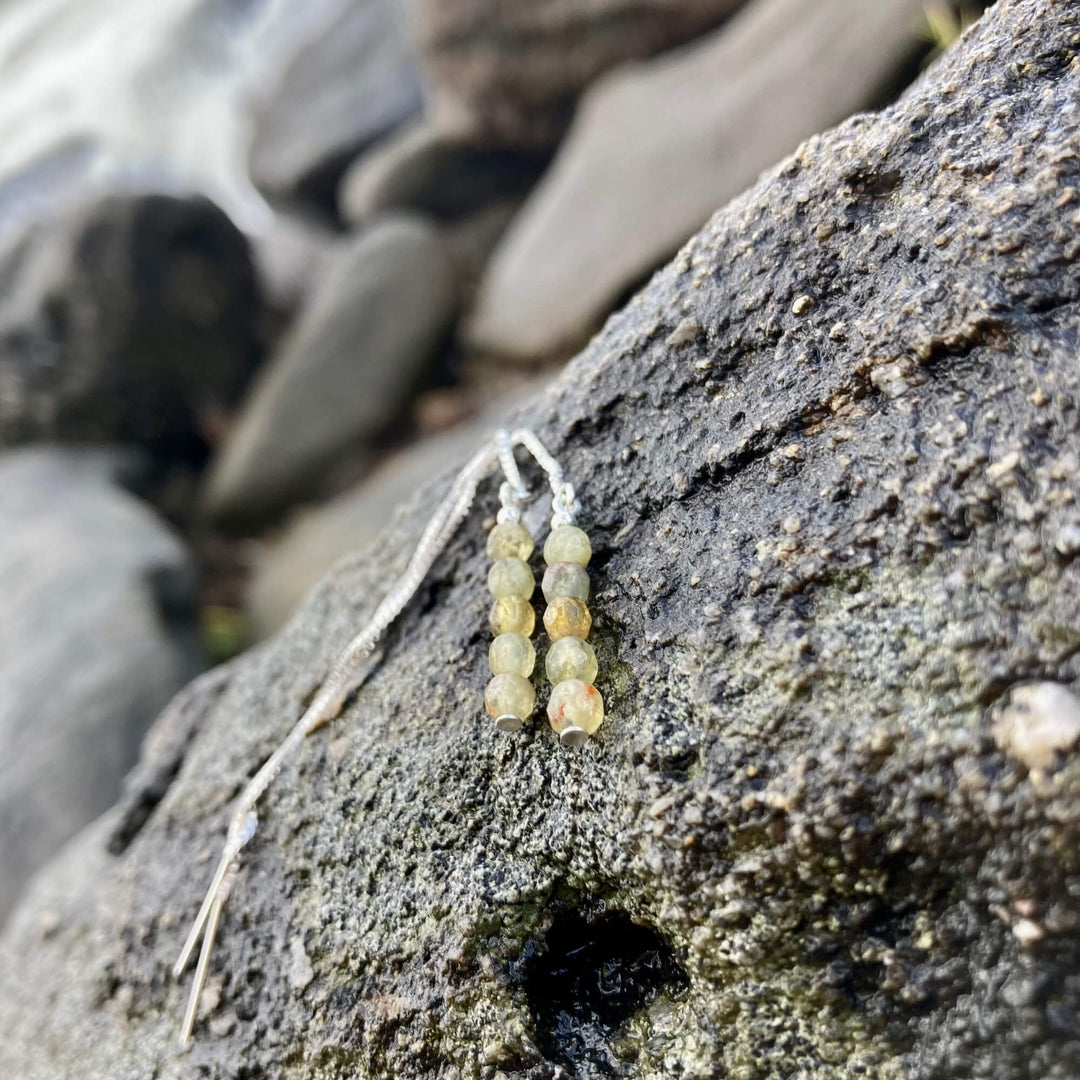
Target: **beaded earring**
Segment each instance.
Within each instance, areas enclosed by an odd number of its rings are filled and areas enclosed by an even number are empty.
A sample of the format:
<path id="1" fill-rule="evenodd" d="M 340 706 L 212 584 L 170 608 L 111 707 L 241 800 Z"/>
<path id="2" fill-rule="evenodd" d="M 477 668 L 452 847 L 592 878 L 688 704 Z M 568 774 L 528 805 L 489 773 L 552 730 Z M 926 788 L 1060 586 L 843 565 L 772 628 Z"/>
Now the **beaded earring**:
<path id="1" fill-rule="evenodd" d="M 536 693 L 529 679 L 535 666 L 536 652 L 530 639 L 535 625 L 535 612 L 530 601 L 535 588 L 535 578 L 527 561 L 534 549 L 534 539 L 520 520 L 520 512 L 512 486 L 508 480 L 499 490 L 502 504 L 496 524 L 489 534 L 486 549 L 492 564 L 488 577 L 488 586 L 493 599 L 489 622 L 494 637 L 489 650 L 489 665 L 493 677 L 487 685 L 484 696 L 485 707 L 499 730 L 510 733 L 519 731 L 535 711 Z"/>
<path id="2" fill-rule="evenodd" d="M 568 498 L 558 499 L 552 521 L 552 529 L 544 546 L 544 556 L 547 567 L 541 587 L 547 603 L 543 621 L 551 643 L 545 661 L 546 674 L 553 687 L 547 709 L 550 724 L 559 736 L 562 745 L 570 747 L 583 745 L 601 726 L 604 715 L 604 700 L 594 684 L 599 669 L 594 650 L 587 640 L 593 622 L 587 603 L 590 592 L 590 578 L 586 569 L 591 557 L 591 545 L 587 534 L 573 524 L 573 493 L 571 488 Z"/>
<path id="3" fill-rule="evenodd" d="M 513 451 L 524 446 L 547 475 L 553 496 L 553 531 L 545 546 L 552 601 L 544 621 L 555 644 L 548 656 L 548 674 L 556 684 L 548 714 L 563 743 L 576 746 L 598 728 L 604 712 L 601 699 L 591 682 L 596 673 L 595 658 L 586 639 L 591 619 L 583 601 L 566 589 L 580 590 L 590 553 L 586 535 L 572 526 L 575 501 L 573 487 L 564 481 L 561 467 L 532 432 L 524 429 L 512 432 L 500 431 L 467 462 L 430 519 L 404 572 L 377 607 L 368 624 L 357 633 L 331 667 L 315 698 L 240 794 L 231 815 L 220 860 L 172 973 L 180 979 L 201 939 L 194 980 L 181 1028 L 181 1046 L 189 1045 L 219 923 L 230 890 L 235 886 L 239 856 L 258 830 L 257 803 L 306 737 L 340 715 L 348 698 L 374 670 L 369 661 L 384 632 L 402 612 L 471 508 L 480 481 L 498 463 L 504 472 L 499 520 L 488 539 L 490 589 L 494 597 L 490 623 L 496 636 L 489 653 L 493 676 L 485 694 L 488 710 L 503 730 L 518 730 L 535 709 L 535 693 L 528 679 L 536 660 L 530 637 L 536 619 L 530 601 L 536 583 L 526 560 L 533 551 L 533 539 L 521 523 L 519 505 L 527 496 Z M 566 639 L 578 644 L 556 647 Z"/>

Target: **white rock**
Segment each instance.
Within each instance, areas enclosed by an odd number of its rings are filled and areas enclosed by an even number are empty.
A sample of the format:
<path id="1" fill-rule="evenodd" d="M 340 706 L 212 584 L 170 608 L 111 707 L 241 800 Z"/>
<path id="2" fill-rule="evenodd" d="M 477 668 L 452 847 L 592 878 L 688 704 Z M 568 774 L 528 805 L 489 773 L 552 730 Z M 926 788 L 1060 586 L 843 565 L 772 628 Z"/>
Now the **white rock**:
<path id="1" fill-rule="evenodd" d="M 1020 761 L 1030 769 L 1045 769 L 1053 764 L 1056 753 L 1072 749 L 1080 739 L 1080 702 L 1068 687 L 1053 682 L 1041 682 L 1019 686 L 1013 690 L 1010 701 L 993 730 L 995 740 L 1001 751 Z"/>

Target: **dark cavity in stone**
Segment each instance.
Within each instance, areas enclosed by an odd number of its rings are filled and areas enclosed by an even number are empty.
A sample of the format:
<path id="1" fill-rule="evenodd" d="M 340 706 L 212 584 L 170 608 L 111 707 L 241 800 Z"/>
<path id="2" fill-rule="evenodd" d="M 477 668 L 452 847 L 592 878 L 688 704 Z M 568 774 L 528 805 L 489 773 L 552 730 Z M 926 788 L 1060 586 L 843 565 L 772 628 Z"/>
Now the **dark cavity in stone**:
<path id="1" fill-rule="evenodd" d="M 535 1023 L 537 1044 L 549 1060 L 563 1064 L 579 1080 L 633 1075 L 632 1042 L 619 1047 L 625 1022 L 664 991 L 678 996 L 690 982 L 669 946 L 653 928 L 637 924 L 622 912 L 610 913 L 590 921 L 575 911 L 558 915 L 539 950 L 527 952 L 523 966 L 524 984 Z"/>

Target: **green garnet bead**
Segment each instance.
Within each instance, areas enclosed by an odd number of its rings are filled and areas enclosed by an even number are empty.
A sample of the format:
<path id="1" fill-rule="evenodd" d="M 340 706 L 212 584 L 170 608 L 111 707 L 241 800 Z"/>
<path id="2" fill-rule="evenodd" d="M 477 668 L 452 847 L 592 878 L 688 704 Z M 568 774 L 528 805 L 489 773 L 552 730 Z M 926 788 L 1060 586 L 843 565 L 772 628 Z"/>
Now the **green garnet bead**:
<path id="1" fill-rule="evenodd" d="M 519 634 L 527 638 L 533 634 L 536 620 L 535 610 L 529 601 L 519 596 L 506 596 L 494 600 L 490 613 L 489 621 L 492 634 L 496 636 L 508 633 Z"/>
<path id="2" fill-rule="evenodd" d="M 568 596 L 585 601 L 589 598 L 590 582 L 587 570 L 580 564 L 569 562 L 563 562 L 550 565 L 545 572 L 542 582 L 543 596 L 549 601 L 558 596 Z"/>
<path id="3" fill-rule="evenodd" d="M 495 525 L 488 536 L 486 549 L 489 558 L 494 561 L 512 557 L 527 561 L 534 549 L 534 540 L 524 525 L 517 521 L 507 521 Z"/>
<path id="4" fill-rule="evenodd" d="M 535 578 L 533 572 L 526 562 L 519 557 L 506 557 L 495 562 L 490 569 L 488 580 L 489 590 L 496 599 L 512 596 L 520 597 L 527 600 L 531 597 L 535 588 Z"/>
<path id="5" fill-rule="evenodd" d="M 573 678 L 557 684 L 553 689 L 547 708 L 548 716 L 552 727 L 560 736 L 560 741 L 568 745 L 579 745 L 598 730 L 604 718 L 604 706 L 602 696 L 595 686 Z"/>
<path id="6" fill-rule="evenodd" d="M 497 675 L 509 673 L 527 677 L 531 675 L 534 668 L 536 656 L 533 644 L 527 637 L 517 633 L 505 633 L 498 636 L 492 641 L 489 651 L 489 663 L 492 674 Z"/>
<path id="7" fill-rule="evenodd" d="M 563 637 L 553 643 L 547 653 L 545 665 L 548 680 L 555 685 L 571 680 L 579 680 L 587 684 L 592 684 L 598 675 L 598 663 L 593 648 L 587 641 L 574 637 Z"/>
<path id="8" fill-rule="evenodd" d="M 520 730 L 523 722 L 529 719 L 535 709 L 536 699 L 535 692 L 529 680 L 521 675 L 513 673 L 502 673 L 494 676 L 487 685 L 484 696 L 486 711 L 494 719 L 501 730 L 508 731 Z"/>
<path id="9" fill-rule="evenodd" d="M 591 627 L 592 619 L 588 608 L 584 602 L 578 598 L 561 596 L 555 598 L 548 604 L 543 618 L 545 627 L 552 642 L 566 637 L 587 638 Z"/>
<path id="10" fill-rule="evenodd" d="M 574 563 L 584 567 L 589 563 L 591 556 L 591 546 L 587 533 L 573 525 L 561 525 L 552 530 L 544 544 L 544 558 L 548 565 L 566 562 Z"/>

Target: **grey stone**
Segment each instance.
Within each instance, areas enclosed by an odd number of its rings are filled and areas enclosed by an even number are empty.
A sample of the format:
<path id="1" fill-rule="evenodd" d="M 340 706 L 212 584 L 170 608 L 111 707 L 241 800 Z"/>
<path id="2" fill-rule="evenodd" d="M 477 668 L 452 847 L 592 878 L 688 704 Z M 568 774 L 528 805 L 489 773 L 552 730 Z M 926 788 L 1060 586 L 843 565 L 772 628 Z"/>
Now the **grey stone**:
<path id="1" fill-rule="evenodd" d="M 529 358 L 569 352 L 586 338 L 618 298 L 672 254 L 721 205 L 807 136 L 874 102 L 919 46 L 924 0 L 828 0 L 810 5 L 800 0 L 761 0 L 742 11 L 712 36 L 679 53 L 612 74 L 587 93 L 573 127 L 551 167 L 495 251 L 481 286 L 466 335 L 475 346 L 504 355 Z"/>
<path id="2" fill-rule="evenodd" d="M 124 463 L 113 455 L 33 449 L 0 454 L 0 730 L 0 922 L 7 914 L 27 878 L 68 838 L 117 799 L 122 777 L 136 760 L 142 736 L 165 702 L 196 673 L 201 663 L 193 631 L 194 571 L 183 545 L 144 506 L 113 484 Z"/>
<path id="3" fill-rule="evenodd" d="M 405 32 L 405 5 L 403 0 L 366 0 L 348 5 L 297 54 L 274 90 L 257 110 L 251 154 L 251 173 L 257 185 L 270 197 L 305 201 L 332 211 L 335 207 L 337 182 L 348 163 L 370 144 L 419 112 L 422 104 L 420 84 Z"/>
<path id="4" fill-rule="evenodd" d="M 548 161 L 550 155 L 489 146 L 475 140 L 472 135 L 446 132 L 427 122 L 410 127 L 360 159 L 344 174 L 339 195 L 342 217 L 357 224 L 389 209 L 412 209 L 442 218 L 458 218 L 483 211 L 487 206 L 521 196 L 530 188 Z"/>
<path id="5" fill-rule="evenodd" d="M 499 0 L 418 0 L 416 24 L 431 102 L 428 110 L 440 128 L 472 131 L 480 142 L 537 150 L 554 148 L 570 121 L 579 95 L 595 79 L 618 64 L 647 57 L 687 41 L 716 26 L 745 0 L 589 0 Z"/>
<path id="6" fill-rule="evenodd" d="M 592 545 L 594 637 L 609 717 L 593 742 L 567 754 L 542 723 L 523 737 L 502 737 L 481 714 L 487 644 L 483 522 L 498 508 L 493 482 L 385 642 L 385 657 L 336 722 L 311 738 L 268 791 L 221 924 L 209 1011 L 187 1056 L 174 1047 L 186 992 L 167 975 L 203 893 L 235 793 L 295 720 L 335 658 L 400 571 L 445 481 L 426 490 L 375 546 L 327 579 L 284 633 L 189 692 L 162 722 L 174 733 L 155 767 L 176 777 L 120 855 L 96 863 L 94 835 L 43 878 L 2 939 L 0 1072 L 26 1080 L 216 1076 L 514 1078 L 643 1076 L 1066 1080 L 1079 1072 L 1080 756 L 1064 749 L 1038 778 L 994 745 L 995 716 L 1017 683 L 1080 685 L 1080 562 L 1058 555 L 1052 540 L 1075 513 L 1080 263 L 1077 7 L 1052 0 L 1001 0 L 956 50 L 883 115 L 860 117 L 811 142 L 720 213 L 525 413 L 576 483 Z M 897 398 L 874 389 L 869 371 L 904 355 L 921 363 L 926 381 Z M 289 981 L 291 941 L 300 936 L 314 976 L 300 994 Z M 704 328 L 696 342 L 671 349 L 665 339 L 687 318 Z M 54 906 L 45 932 L 33 931 L 36 904 L 68 895 L 82 902 Z M 1017 468 L 993 481 L 985 467 L 1016 450 Z M 790 306 L 807 293 L 818 306 L 798 317 Z"/>
<path id="7" fill-rule="evenodd" d="M 0 255 L 0 446 L 39 440 L 140 443 L 161 458 L 205 458 L 207 428 L 238 399 L 258 359 L 260 298 L 247 241 L 223 212 L 204 197 L 121 196 L 105 199 L 49 224 L 35 227 Z"/>
<path id="8" fill-rule="evenodd" d="M 351 490 L 293 519 L 283 533 L 264 546 L 255 560 L 248 596 L 247 623 L 252 640 L 262 640 L 281 629 L 307 594 L 339 559 L 370 546 L 384 529 L 398 506 L 409 501 L 445 468 L 445 463 L 462 457 L 497 427 L 507 425 L 524 396 L 520 389 L 480 414 L 448 431 L 423 440 L 389 458 Z"/>
<path id="9" fill-rule="evenodd" d="M 271 519 L 293 503 L 318 496 L 327 473 L 383 433 L 398 416 L 435 357 L 457 308 L 454 268 L 436 229 L 420 220 L 403 216 L 382 220 L 344 243 L 312 295 L 291 333 L 260 374 L 212 471 L 205 500 L 210 515 L 229 526 L 245 527 Z"/>
<path id="10" fill-rule="evenodd" d="M 254 260 L 265 293 L 266 307 L 286 326 L 296 316 L 322 276 L 324 270 L 331 262 L 340 239 L 339 234 L 309 216 L 284 213 L 276 213 L 265 228 L 249 234 Z"/>

